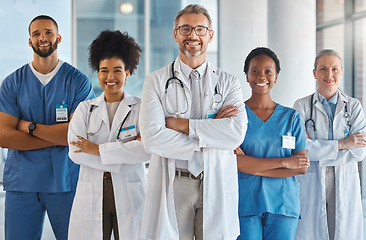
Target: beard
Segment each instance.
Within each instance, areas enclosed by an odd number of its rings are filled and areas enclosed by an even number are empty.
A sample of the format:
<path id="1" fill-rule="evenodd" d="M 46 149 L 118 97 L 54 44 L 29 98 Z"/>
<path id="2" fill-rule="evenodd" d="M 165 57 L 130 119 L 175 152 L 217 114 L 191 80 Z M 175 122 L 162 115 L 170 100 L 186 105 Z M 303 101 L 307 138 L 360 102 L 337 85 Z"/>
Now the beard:
<path id="1" fill-rule="evenodd" d="M 206 48 L 201 44 L 201 49 L 197 52 L 193 53 L 189 52 L 189 51 L 186 47 L 185 43 L 183 42 L 180 46 L 180 50 L 183 54 L 184 56 L 189 57 L 196 57 L 200 56 L 206 52 Z"/>
<path id="2" fill-rule="evenodd" d="M 41 51 L 37 45 L 35 47 L 32 43 L 32 48 L 35 53 L 41 57 L 47 57 L 51 55 L 57 48 L 58 45 L 57 40 L 53 43 L 50 43 L 50 47 L 48 51 L 46 52 Z"/>

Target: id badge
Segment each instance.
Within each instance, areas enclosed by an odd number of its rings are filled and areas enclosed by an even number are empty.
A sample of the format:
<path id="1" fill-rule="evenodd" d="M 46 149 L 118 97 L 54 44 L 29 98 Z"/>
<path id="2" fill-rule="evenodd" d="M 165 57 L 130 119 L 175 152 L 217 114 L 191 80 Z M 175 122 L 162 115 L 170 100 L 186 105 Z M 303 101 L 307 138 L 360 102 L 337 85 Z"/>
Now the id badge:
<path id="1" fill-rule="evenodd" d="M 295 149 L 295 146 L 296 138 L 292 136 L 291 135 L 289 132 L 287 136 L 282 136 L 282 148 L 293 149 Z"/>
<path id="2" fill-rule="evenodd" d="M 345 138 L 346 137 L 348 137 L 349 133 L 349 129 L 347 126 L 344 131 Z"/>
<path id="3" fill-rule="evenodd" d="M 124 139 L 137 136 L 136 127 L 135 125 L 130 125 L 132 126 L 126 127 L 121 129 L 120 134 L 120 139 Z"/>
<path id="4" fill-rule="evenodd" d="M 215 110 L 212 110 L 208 111 L 207 116 L 208 119 L 215 119 L 218 114 L 218 111 L 214 109 Z"/>
<path id="5" fill-rule="evenodd" d="M 56 104 L 56 122 L 63 122 L 68 121 L 68 117 L 67 104 Z"/>

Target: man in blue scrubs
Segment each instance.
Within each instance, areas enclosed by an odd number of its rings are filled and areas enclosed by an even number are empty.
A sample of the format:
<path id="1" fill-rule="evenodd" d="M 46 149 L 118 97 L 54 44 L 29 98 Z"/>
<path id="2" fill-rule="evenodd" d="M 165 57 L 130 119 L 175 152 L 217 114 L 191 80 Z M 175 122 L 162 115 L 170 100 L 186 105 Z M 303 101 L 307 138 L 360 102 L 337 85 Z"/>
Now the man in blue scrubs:
<path id="1" fill-rule="evenodd" d="M 6 192 L 5 205 L 5 238 L 13 240 L 22 239 L 41 239 L 44 218 L 46 210 L 56 239 L 67 239 L 69 216 L 75 192 L 79 167 L 68 158 L 67 129 L 75 109 L 80 102 L 94 97 L 91 83 L 87 77 L 69 64 L 58 59 L 57 52 L 57 46 L 61 41 L 61 37 L 58 33 L 57 23 L 49 16 L 42 15 L 33 19 L 29 26 L 29 46 L 33 48 L 34 54 L 33 61 L 20 68 L 5 78 L 0 87 L 0 146 L 9 149 L 4 171 L 4 188 Z"/>

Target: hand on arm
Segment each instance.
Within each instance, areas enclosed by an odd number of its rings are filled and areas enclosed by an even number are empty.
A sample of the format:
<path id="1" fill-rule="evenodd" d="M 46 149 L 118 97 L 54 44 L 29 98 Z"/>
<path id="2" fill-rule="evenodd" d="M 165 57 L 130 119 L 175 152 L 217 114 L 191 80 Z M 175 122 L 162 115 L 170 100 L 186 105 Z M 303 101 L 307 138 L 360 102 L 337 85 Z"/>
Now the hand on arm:
<path id="1" fill-rule="evenodd" d="M 238 148 L 234 149 L 234 154 L 239 155 L 245 155 L 245 154 L 241 148 L 239 147 L 241 146 L 237 147 Z"/>
<path id="2" fill-rule="evenodd" d="M 238 107 L 232 105 L 228 105 L 224 107 L 220 110 L 220 111 L 215 118 L 216 119 L 226 118 L 235 117 L 238 112 L 239 112 Z"/>
<path id="3" fill-rule="evenodd" d="M 69 123 L 61 123 L 52 125 L 48 125 L 40 124 L 37 123 L 37 126 L 33 133 L 34 136 L 43 140 L 51 143 L 55 145 L 69 146 L 68 145 L 67 139 L 67 135 L 68 127 Z M 25 133 L 29 134 L 29 132 L 28 127 L 31 122 L 24 120 L 20 120 L 17 126 L 17 130 L 22 132 Z M 71 119 L 73 114 L 70 115 L 70 121 Z"/>
<path id="4" fill-rule="evenodd" d="M 284 168 L 291 169 L 298 169 L 308 167 L 310 166 L 310 162 L 308 156 L 304 154 L 294 154 L 293 156 L 285 158 L 283 158 L 284 164 Z"/>
<path id="5" fill-rule="evenodd" d="M 141 141 L 141 136 L 139 131 L 138 133 L 134 140 Z"/>
<path id="6" fill-rule="evenodd" d="M 339 140 L 338 143 L 338 149 L 341 150 L 349 150 L 362 147 L 366 147 L 366 139 L 365 141 L 366 135 L 359 132 L 357 133 L 352 135 L 342 140 Z"/>
<path id="7" fill-rule="evenodd" d="M 184 118 L 180 118 L 168 117 L 170 118 L 166 118 L 166 127 L 173 130 L 184 133 L 188 135 L 189 135 L 189 119 Z M 223 107 L 218 114 L 215 119 L 226 118 L 235 117 L 238 112 L 238 108 L 237 107 L 232 105 L 228 105 L 228 106 Z"/>
<path id="8" fill-rule="evenodd" d="M 294 176 L 300 174 L 305 174 L 310 164 L 306 149 L 295 153 L 293 156 L 284 158 L 259 158 L 246 155 L 237 155 L 238 169 L 240 171 L 249 174 L 261 176 L 282 178 Z"/>
<path id="9" fill-rule="evenodd" d="M 79 141 L 71 141 L 70 144 L 79 148 L 73 152 L 77 153 L 81 153 L 81 152 L 90 154 L 100 156 L 99 147 L 99 145 L 93 143 L 80 136 L 76 136 L 81 140 Z"/>
<path id="10" fill-rule="evenodd" d="M 42 139 L 32 136 L 28 134 L 28 123 L 27 128 L 27 134 L 17 129 L 20 122 L 18 118 L 0 111 L 0 121 L 2 125 L 0 129 L 0 147 L 7 148 L 17 150 L 32 150 L 44 148 L 57 145 L 57 144 L 42 140 Z M 21 129 L 25 126 L 21 125 Z"/>
<path id="11" fill-rule="evenodd" d="M 168 117 L 170 118 L 166 118 L 166 127 L 173 130 L 184 133 L 188 135 L 189 135 L 189 119 L 183 118 L 178 118 Z"/>

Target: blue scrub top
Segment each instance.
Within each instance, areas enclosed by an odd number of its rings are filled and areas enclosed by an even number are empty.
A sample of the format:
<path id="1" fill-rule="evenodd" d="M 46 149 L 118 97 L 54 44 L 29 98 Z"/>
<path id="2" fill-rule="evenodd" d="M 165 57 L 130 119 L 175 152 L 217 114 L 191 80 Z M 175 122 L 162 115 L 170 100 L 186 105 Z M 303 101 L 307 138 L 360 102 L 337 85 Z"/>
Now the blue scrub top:
<path id="1" fill-rule="evenodd" d="M 240 146 L 246 155 L 261 158 L 279 158 L 290 157 L 296 152 L 302 150 L 307 150 L 305 133 L 300 116 L 294 109 L 285 107 L 279 104 L 277 104 L 273 113 L 265 123 L 245 104 L 248 118 L 248 126 L 244 141 Z M 299 218 L 300 213 L 299 190 L 299 185 L 295 177 L 283 178 L 274 178 L 257 176 L 240 172 L 238 173 L 239 183 L 239 216 L 248 216 L 257 215 L 266 212 Z M 282 136 L 289 134 L 295 138 L 295 149 L 282 148 Z"/>
<path id="2" fill-rule="evenodd" d="M 56 104 L 67 104 L 68 118 L 73 113 L 80 102 L 94 97 L 92 85 L 88 78 L 78 70 L 67 63 L 63 63 L 56 75 L 44 86 L 33 73 L 28 64 L 25 65 L 8 76 L 2 83 L 0 89 L 0 111 L 31 122 L 50 125 L 65 122 L 56 122 Z M 3 181 L 5 191 L 46 192 L 58 192 L 75 191 L 78 177 L 79 166 L 72 162 L 68 156 L 68 147 L 64 146 L 56 146 L 28 151 L 9 150 L 7 159 L 5 163 Z"/>

